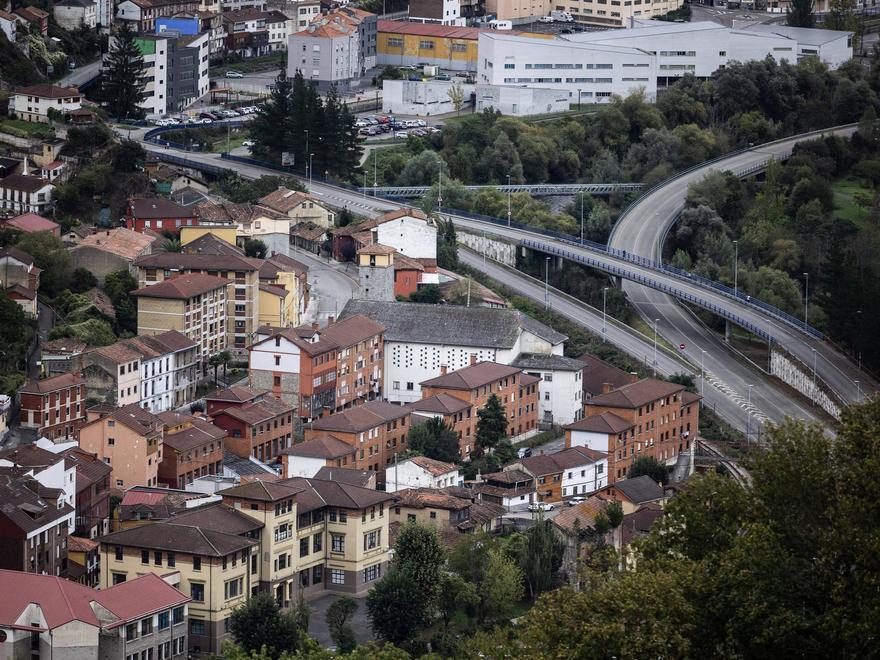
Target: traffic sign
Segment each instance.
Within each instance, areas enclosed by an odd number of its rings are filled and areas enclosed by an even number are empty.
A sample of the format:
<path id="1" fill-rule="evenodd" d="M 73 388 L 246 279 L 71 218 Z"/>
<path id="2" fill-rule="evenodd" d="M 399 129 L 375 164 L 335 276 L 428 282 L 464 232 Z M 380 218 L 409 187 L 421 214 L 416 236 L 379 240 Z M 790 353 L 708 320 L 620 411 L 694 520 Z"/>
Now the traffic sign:
<path id="1" fill-rule="evenodd" d="M 684 343 L 680 343 L 678 347 L 680 348 L 678 349 L 683 351 L 686 347 L 686 346 Z"/>

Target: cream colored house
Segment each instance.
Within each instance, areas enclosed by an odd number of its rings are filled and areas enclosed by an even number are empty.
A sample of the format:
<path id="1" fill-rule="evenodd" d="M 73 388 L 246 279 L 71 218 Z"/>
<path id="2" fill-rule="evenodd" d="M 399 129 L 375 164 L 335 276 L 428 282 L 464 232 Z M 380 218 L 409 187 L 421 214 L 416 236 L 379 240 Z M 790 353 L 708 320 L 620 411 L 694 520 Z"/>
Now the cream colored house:
<path id="1" fill-rule="evenodd" d="M 292 225 L 310 222 L 327 230 L 335 225 L 335 213 L 313 196 L 305 193 L 290 190 L 282 186 L 278 189 L 258 200 L 258 204 L 271 210 L 285 215 L 292 220 Z"/>
<path id="2" fill-rule="evenodd" d="M 283 254 L 276 254 L 265 260 L 259 271 L 261 295 L 260 300 L 260 324 L 276 327 L 289 327 L 299 325 L 301 316 L 306 309 L 308 300 L 307 266 Z M 270 317 L 279 322 L 269 321 Z"/>

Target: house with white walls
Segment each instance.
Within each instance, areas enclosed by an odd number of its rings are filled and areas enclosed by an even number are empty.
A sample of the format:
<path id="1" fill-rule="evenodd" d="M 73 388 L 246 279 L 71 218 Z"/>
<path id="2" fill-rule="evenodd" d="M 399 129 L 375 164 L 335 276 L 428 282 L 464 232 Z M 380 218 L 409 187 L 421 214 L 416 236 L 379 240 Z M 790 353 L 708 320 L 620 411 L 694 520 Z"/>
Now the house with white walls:
<path id="1" fill-rule="evenodd" d="M 422 456 L 415 456 L 396 464 L 392 463 L 386 470 L 386 492 L 393 492 L 410 488 L 426 488 L 439 489 L 454 486 L 461 486 L 463 482 L 461 473 L 456 465 Z"/>

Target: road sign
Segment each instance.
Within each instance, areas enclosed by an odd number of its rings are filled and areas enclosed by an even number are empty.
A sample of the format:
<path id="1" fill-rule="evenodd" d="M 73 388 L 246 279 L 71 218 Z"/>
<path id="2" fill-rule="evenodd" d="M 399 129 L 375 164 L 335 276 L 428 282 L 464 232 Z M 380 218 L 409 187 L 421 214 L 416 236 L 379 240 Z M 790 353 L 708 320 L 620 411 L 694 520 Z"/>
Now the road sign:
<path id="1" fill-rule="evenodd" d="M 679 346 L 678 346 L 681 351 L 685 350 L 686 346 L 684 343 L 680 343 Z"/>

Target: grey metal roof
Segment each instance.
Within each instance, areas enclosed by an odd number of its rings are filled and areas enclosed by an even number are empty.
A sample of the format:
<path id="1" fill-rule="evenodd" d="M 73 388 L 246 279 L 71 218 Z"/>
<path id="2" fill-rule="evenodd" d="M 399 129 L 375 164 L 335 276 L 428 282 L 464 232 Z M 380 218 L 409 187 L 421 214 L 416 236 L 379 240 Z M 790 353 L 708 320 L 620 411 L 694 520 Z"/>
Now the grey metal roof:
<path id="1" fill-rule="evenodd" d="M 647 475 L 643 475 L 635 478 L 622 480 L 615 483 L 614 487 L 623 493 L 632 502 L 638 504 L 662 499 L 663 495 L 663 489 Z"/>
<path id="2" fill-rule="evenodd" d="M 772 34 L 797 41 L 799 45 L 820 45 L 840 39 L 853 33 L 848 31 L 841 31 L 793 27 L 775 24 L 771 25 L 756 24 L 736 29 L 735 32 L 756 32 L 766 34 Z"/>
<path id="3" fill-rule="evenodd" d="M 585 364 L 579 360 L 558 355 L 537 353 L 521 353 L 510 365 L 524 370 L 533 369 L 553 371 L 553 370 L 566 371 L 580 371 L 586 368 Z"/>
<path id="4" fill-rule="evenodd" d="M 403 341 L 415 343 L 471 346 L 485 348 L 509 349 L 514 346 L 521 330 L 527 331 L 554 345 L 564 342 L 567 337 L 542 323 L 516 310 L 479 307 L 357 300 L 350 300 L 340 314 L 341 320 L 360 314 L 379 322 L 385 326 L 385 341 Z"/>
<path id="5" fill-rule="evenodd" d="M 239 476 L 247 476 L 269 474 L 277 474 L 268 466 L 261 463 L 256 459 L 239 457 L 230 450 L 224 448 L 224 453 L 223 464 L 225 469 Z"/>

